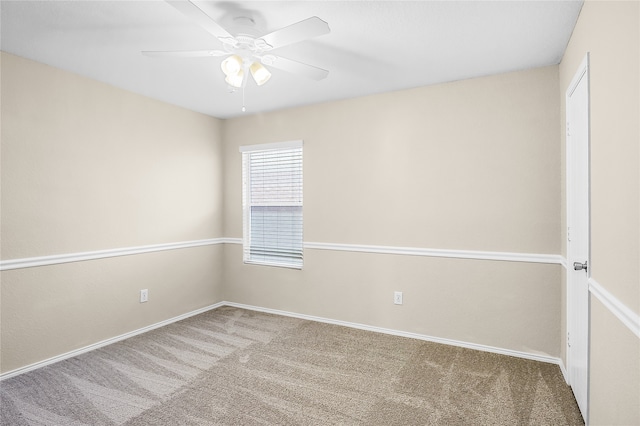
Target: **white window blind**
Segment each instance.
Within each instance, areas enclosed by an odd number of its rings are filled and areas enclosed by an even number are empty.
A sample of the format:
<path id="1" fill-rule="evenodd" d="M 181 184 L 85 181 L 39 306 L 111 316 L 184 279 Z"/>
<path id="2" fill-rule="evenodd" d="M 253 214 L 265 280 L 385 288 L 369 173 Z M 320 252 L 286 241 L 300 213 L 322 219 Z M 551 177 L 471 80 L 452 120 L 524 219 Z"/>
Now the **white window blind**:
<path id="1" fill-rule="evenodd" d="M 243 159 L 243 262 L 296 268 L 302 268 L 303 260 L 303 194 L 302 141 L 246 146 L 240 148 Z"/>

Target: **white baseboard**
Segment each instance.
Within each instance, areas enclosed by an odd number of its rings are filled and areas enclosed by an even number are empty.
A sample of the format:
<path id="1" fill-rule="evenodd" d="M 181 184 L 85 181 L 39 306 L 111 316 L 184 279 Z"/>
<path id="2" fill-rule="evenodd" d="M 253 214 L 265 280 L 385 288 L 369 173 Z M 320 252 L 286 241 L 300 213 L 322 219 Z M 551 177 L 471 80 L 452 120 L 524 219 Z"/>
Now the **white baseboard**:
<path id="1" fill-rule="evenodd" d="M 564 364 L 563 360 L 561 358 L 557 360 L 560 362 L 558 364 L 560 368 L 562 374 L 566 383 L 569 385 L 569 380 L 568 373 Z"/>
<path id="2" fill-rule="evenodd" d="M 173 323 L 217 308 L 224 305 L 224 301 L 180 315 L 136 330 L 108 339 L 47 359 L 13 370 L 0 374 L 0 381 L 50 365 L 82 354 L 117 342 Z"/>
<path id="3" fill-rule="evenodd" d="M 441 338 L 403 331 L 384 328 L 314 316 L 273 309 L 224 301 L 223 305 L 261 312 L 291 317 L 341 326 L 410 338 L 437 343 L 505 355 L 531 360 L 554 364 L 559 366 L 566 380 L 567 376 L 561 359 L 554 357 L 526 352 L 517 351 L 484 345 Z"/>
<path id="4" fill-rule="evenodd" d="M 208 311 L 224 306 L 228 306 L 260 312 L 268 313 L 347 327 L 431 342 L 510 356 L 559 365 L 566 382 L 568 377 L 561 359 L 545 355 L 531 353 L 448 339 L 441 338 L 403 331 L 332 319 L 249 305 L 224 301 L 180 315 L 154 324 L 108 339 L 38 362 L 4 373 L 0 374 L 0 381 L 50 365 L 117 342 Z"/>

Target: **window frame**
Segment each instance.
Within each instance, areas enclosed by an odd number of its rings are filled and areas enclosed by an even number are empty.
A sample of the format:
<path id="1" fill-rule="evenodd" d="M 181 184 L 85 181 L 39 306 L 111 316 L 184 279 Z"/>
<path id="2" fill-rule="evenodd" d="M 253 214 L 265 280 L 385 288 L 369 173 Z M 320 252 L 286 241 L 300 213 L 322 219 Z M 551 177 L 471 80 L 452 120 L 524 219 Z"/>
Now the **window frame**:
<path id="1" fill-rule="evenodd" d="M 274 203 L 271 207 L 301 207 L 300 218 L 301 222 L 304 216 L 303 201 L 304 194 L 303 175 L 303 140 L 294 140 L 296 141 L 281 142 L 242 146 L 238 147 L 242 157 L 242 192 L 243 236 L 242 240 L 243 250 L 243 263 L 266 266 L 279 267 L 302 270 L 304 260 L 303 235 L 304 226 L 302 222 L 300 226 L 300 253 L 299 264 L 294 256 L 288 257 L 289 261 L 279 262 L 271 260 L 251 258 L 251 239 L 252 221 L 251 211 L 254 206 L 269 207 L 264 205 L 264 200 L 262 205 L 256 205 L 251 203 L 251 181 L 250 156 L 254 153 L 261 153 L 271 151 L 282 151 L 296 149 L 300 149 L 300 183 L 299 188 L 301 196 L 298 204 L 282 204 Z"/>

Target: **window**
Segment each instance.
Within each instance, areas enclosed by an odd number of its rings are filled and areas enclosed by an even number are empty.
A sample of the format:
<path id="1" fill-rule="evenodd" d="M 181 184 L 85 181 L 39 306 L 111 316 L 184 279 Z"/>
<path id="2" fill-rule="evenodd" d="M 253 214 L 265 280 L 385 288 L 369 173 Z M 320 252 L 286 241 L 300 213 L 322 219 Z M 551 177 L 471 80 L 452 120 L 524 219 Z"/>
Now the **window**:
<path id="1" fill-rule="evenodd" d="M 239 147 L 242 154 L 243 186 L 243 262 L 301 269 L 303 264 L 303 198 L 302 141 L 290 142 Z"/>

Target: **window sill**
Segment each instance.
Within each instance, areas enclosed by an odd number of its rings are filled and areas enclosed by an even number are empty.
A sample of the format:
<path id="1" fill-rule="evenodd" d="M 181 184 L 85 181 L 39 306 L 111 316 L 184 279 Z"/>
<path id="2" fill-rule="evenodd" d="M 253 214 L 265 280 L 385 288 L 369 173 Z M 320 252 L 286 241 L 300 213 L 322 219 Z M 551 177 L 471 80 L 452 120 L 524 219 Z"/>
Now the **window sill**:
<path id="1" fill-rule="evenodd" d="M 297 270 L 301 270 L 303 269 L 303 265 L 295 265 L 283 263 L 267 262 L 256 261 L 250 260 L 244 260 L 243 263 L 249 265 L 266 266 L 284 268 Z"/>

